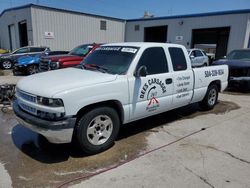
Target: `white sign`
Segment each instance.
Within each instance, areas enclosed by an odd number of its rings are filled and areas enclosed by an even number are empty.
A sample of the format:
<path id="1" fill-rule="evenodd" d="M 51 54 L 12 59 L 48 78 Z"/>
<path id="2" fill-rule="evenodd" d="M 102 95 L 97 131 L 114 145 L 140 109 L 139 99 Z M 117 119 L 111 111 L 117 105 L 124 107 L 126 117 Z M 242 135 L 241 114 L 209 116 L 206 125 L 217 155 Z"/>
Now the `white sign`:
<path id="1" fill-rule="evenodd" d="M 183 41 L 183 36 L 176 36 L 175 40 L 178 41 Z"/>
<path id="2" fill-rule="evenodd" d="M 54 32 L 45 32 L 45 38 L 48 39 L 53 39 L 54 37 Z"/>

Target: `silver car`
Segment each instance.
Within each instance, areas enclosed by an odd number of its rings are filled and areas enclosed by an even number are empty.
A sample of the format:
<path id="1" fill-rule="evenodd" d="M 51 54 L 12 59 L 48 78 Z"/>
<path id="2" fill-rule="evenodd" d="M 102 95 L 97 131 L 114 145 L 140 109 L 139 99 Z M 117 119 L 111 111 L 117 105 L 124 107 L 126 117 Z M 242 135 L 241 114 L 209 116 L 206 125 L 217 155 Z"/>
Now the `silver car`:
<path id="1" fill-rule="evenodd" d="M 188 49 L 188 53 L 191 60 L 191 63 L 192 67 L 199 67 L 208 66 L 209 64 L 209 59 L 204 51 L 200 49 Z"/>

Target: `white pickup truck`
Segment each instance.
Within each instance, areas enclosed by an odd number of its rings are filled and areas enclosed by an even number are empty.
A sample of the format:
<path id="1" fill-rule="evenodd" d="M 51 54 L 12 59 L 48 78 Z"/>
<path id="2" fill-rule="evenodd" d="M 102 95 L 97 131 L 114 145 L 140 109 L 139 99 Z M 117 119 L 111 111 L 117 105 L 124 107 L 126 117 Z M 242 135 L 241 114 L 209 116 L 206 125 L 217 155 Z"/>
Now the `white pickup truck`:
<path id="1" fill-rule="evenodd" d="M 22 79 L 17 83 L 16 94 L 17 99 L 14 103 L 13 108 L 18 120 L 20 124 L 44 136 L 52 143 L 70 143 L 74 137 L 84 151 L 90 154 L 94 154 L 105 150 L 112 146 L 118 134 L 120 125 L 193 103 L 199 102 L 202 108 L 209 110 L 213 108 L 217 102 L 218 92 L 222 91 L 227 87 L 228 81 L 228 69 L 227 65 L 205 67 L 197 69 L 192 69 L 189 56 L 185 47 L 177 44 L 151 43 L 116 43 L 103 45 L 85 59 L 81 66 L 32 75 Z"/>

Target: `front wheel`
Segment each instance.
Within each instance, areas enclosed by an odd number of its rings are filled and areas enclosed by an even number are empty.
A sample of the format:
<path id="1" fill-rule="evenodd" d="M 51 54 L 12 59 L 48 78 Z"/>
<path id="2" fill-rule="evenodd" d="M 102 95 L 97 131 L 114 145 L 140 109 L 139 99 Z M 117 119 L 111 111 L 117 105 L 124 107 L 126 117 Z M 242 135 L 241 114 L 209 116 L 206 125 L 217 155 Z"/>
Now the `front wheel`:
<path id="1" fill-rule="evenodd" d="M 11 69 L 12 67 L 13 66 L 11 61 L 9 60 L 4 60 L 2 63 L 3 70 L 4 69 Z"/>
<path id="2" fill-rule="evenodd" d="M 27 67 L 27 71 L 28 75 L 30 75 L 38 73 L 38 66 L 36 65 L 31 65 Z"/>
<path id="3" fill-rule="evenodd" d="M 218 98 L 218 89 L 217 85 L 214 84 L 209 86 L 206 94 L 204 98 L 199 104 L 202 109 L 207 110 L 213 109 L 217 102 Z"/>
<path id="4" fill-rule="evenodd" d="M 89 154 L 94 154 L 99 153 L 111 147 L 113 144 L 117 136 L 119 131 L 120 123 L 119 117 L 117 113 L 113 108 L 107 107 L 99 107 L 90 111 L 82 116 L 79 120 L 76 129 L 76 137 L 79 144 L 83 151 Z"/>

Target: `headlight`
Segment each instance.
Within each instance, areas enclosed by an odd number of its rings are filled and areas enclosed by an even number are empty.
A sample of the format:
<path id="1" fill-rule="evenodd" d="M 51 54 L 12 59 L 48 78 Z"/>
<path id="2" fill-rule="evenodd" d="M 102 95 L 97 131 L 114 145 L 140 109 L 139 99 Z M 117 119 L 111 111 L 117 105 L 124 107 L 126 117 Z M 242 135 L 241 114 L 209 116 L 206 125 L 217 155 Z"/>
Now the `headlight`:
<path id="1" fill-rule="evenodd" d="M 60 63 L 58 62 L 52 62 L 50 63 L 50 67 L 53 71 L 53 69 L 58 69 L 60 67 Z"/>
<path id="2" fill-rule="evenodd" d="M 62 100 L 60 99 L 56 99 L 41 97 L 38 96 L 37 99 L 37 103 L 41 105 L 52 107 L 63 107 L 64 105 Z"/>

